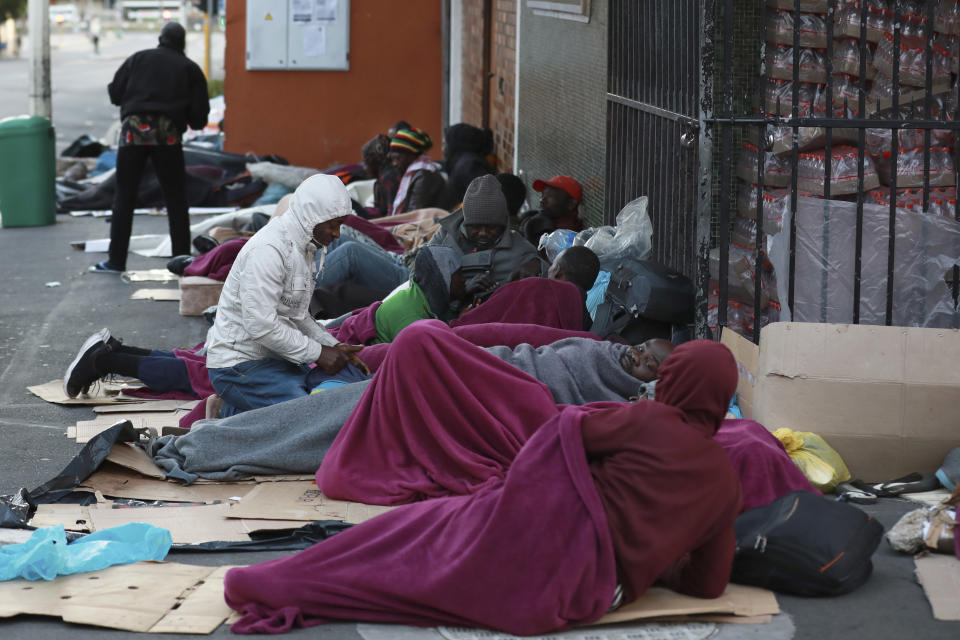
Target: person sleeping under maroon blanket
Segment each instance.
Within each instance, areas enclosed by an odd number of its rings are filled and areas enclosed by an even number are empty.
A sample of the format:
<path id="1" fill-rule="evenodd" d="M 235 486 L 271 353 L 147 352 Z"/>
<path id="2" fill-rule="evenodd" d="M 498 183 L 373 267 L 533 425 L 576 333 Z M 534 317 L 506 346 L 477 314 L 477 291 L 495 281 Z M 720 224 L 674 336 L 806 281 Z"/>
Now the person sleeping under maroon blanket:
<path id="1" fill-rule="evenodd" d="M 657 401 L 556 406 L 544 385 L 491 356 L 476 358 L 475 401 L 461 408 L 465 416 L 440 444 L 451 454 L 451 464 L 436 467 L 437 473 L 458 475 L 457 451 L 471 451 L 467 465 L 488 470 L 482 489 L 401 506 L 292 556 L 227 572 L 225 580 L 225 602 L 241 614 L 234 632 L 278 632 L 340 620 L 357 620 L 429 626 L 439 624 L 495 628 L 521 635 L 544 633 L 597 621 L 612 607 L 619 583 L 627 603 L 658 582 L 683 593 L 704 598 L 719 597 L 728 582 L 735 546 L 733 525 L 741 503 L 739 480 L 722 448 L 712 440 L 737 384 L 736 364 L 728 350 L 715 342 L 699 341 L 679 346 L 661 367 Z M 404 468 L 416 466 L 419 442 L 392 454 L 402 476 Z M 482 435 L 491 444 L 469 448 L 472 438 Z M 412 338 L 431 335 L 414 324 Z M 387 360 L 404 354 L 392 350 Z M 445 333 L 441 340 L 460 339 Z"/>

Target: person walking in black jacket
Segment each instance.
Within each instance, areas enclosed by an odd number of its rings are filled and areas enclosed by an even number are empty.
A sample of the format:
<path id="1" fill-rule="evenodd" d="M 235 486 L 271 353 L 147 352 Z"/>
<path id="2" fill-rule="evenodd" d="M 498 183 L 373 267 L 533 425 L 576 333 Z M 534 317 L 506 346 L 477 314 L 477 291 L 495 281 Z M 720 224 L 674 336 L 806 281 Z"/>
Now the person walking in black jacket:
<path id="1" fill-rule="evenodd" d="M 163 192 L 166 204 L 173 255 L 190 254 L 190 234 L 185 182 L 185 167 L 181 138 L 187 127 L 202 129 L 207 123 L 209 108 L 206 80 L 200 68 L 184 54 L 186 33 L 183 27 L 175 22 L 168 22 L 162 27 L 157 48 L 139 51 L 125 60 L 108 86 L 111 102 L 121 107 L 122 124 L 116 166 L 116 188 L 111 225 L 109 259 L 89 268 L 96 272 L 122 272 L 125 268 L 138 189 L 146 161 L 150 159 Z"/>

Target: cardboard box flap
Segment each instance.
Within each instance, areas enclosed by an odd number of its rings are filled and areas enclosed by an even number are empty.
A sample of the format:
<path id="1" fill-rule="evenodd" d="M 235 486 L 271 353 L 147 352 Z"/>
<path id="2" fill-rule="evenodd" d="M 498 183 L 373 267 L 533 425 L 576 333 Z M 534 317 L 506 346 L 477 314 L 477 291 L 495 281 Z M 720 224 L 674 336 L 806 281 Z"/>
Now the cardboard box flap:
<path id="1" fill-rule="evenodd" d="M 757 345 L 733 331 L 725 328 L 721 334 L 721 343 L 729 348 L 737 361 L 738 371 L 738 383 L 737 390 L 738 404 L 745 418 L 753 418 L 755 414 L 755 397 L 757 382 L 757 368 L 759 356 L 759 349 Z"/>
<path id="2" fill-rule="evenodd" d="M 848 380 L 901 382 L 905 379 L 906 332 L 911 330 L 906 328 L 840 324 L 796 323 L 772 323 L 761 331 L 761 345 L 758 367 L 758 375 L 775 375 L 791 378 L 822 378 Z"/>

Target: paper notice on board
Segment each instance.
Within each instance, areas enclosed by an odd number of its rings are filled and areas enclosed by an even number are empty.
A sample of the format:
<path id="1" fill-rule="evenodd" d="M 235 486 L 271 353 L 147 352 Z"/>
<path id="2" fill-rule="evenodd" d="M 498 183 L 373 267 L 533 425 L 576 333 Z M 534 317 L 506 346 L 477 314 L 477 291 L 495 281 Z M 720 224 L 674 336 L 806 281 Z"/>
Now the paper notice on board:
<path id="1" fill-rule="evenodd" d="M 291 22 L 296 23 L 311 23 L 313 14 L 311 0 L 292 0 L 291 7 Z"/>
<path id="2" fill-rule="evenodd" d="M 326 55 L 326 29 L 324 25 L 314 24 L 304 25 L 303 34 L 303 48 L 304 56 L 309 57 L 322 57 Z"/>
<path id="3" fill-rule="evenodd" d="M 332 22 L 337 20 L 337 10 L 338 0 L 315 0 L 315 5 L 316 19 L 319 21 Z"/>

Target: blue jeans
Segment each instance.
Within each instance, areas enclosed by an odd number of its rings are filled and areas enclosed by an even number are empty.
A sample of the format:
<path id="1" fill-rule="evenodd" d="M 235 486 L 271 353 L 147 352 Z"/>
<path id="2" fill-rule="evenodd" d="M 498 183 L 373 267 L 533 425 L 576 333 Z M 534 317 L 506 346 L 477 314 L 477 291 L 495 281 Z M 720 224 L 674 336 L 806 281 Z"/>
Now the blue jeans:
<path id="1" fill-rule="evenodd" d="M 309 367 L 282 360 L 269 358 L 243 362 L 232 367 L 209 369 L 209 374 L 212 385 L 223 401 L 222 417 L 260 408 L 308 395 L 309 391 L 306 386 L 306 374 L 310 371 Z"/>
<path id="2" fill-rule="evenodd" d="M 317 280 L 317 286 L 329 286 L 343 282 L 355 283 L 370 288 L 391 291 L 409 278 L 409 270 L 388 252 L 366 244 L 354 241 L 347 241 L 338 244 L 328 251 L 323 268 Z"/>

